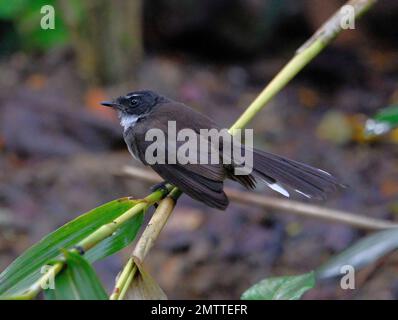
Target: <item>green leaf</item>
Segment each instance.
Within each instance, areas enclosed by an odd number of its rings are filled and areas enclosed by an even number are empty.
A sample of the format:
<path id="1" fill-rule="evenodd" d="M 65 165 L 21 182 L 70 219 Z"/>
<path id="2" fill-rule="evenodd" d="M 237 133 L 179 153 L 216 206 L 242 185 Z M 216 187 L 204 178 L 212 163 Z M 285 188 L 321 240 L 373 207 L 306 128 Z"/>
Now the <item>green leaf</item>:
<path id="1" fill-rule="evenodd" d="M 55 287 L 44 290 L 45 298 L 49 300 L 107 300 L 108 297 L 92 266 L 81 256 L 77 253 L 65 251 L 64 253 L 66 265 L 62 271 L 55 277 L 54 286 Z"/>
<path id="2" fill-rule="evenodd" d="M 116 218 L 134 206 L 138 202 L 126 198 L 122 198 L 108 203 L 94 209 L 69 222 L 60 228 L 45 237 L 26 251 L 19 257 L 5 270 L 0 275 L 0 296 L 10 296 L 20 293 L 34 282 L 41 276 L 40 270 L 43 265 L 50 260 L 57 258 L 60 254 L 60 249 L 69 248 L 77 244 L 81 240 L 103 225 L 109 223 Z M 115 247 L 111 248 L 112 240 L 108 240 L 107 244 L 104 248 L 105 252 L 98 252 L 93 254 L 92 261 L 96 258 L 104 257 L 106 254 L 113 253 L 121 249 L 127 242 L 120 242 L 120 237 L 115 237 Z"/>
<path id="3" fill-rule="evenodd" d="M 136 215 L 129 221 L 116 231 L 112 236 L 107 238 L 86 253 L 85 257 L 88 261 L 92 262 L 100 260 L 117 252 L 131 243 L 136 237 L 137 233 L 141 226 L 143 221 L 144 214 L 143 212 Z"/>
<path id="4" fill-rule="evenodd" d="M 305 274 L 293 276 L 288 276 L 276 277 L 265 279 L 254 285 L 247 290 L 242 294 L 241 299 L 246 300 L 297 300 L 307 291 L 315 286 L 315 281 L 314 272 L 310 272 Z"/>
<path id="5" fill-rule="evenodd" d="M 358 270 L 363 267 L 368 265 L 398 247 L 398 228 L 394 229 L 378 232 L 364 238 L 360 240 L 350 247 L 331 259 L 316 270 L 316 274 L 317 278 L 322 279 L 329 278 L 341 275 L 341 268 L 346 265 L 349 265 Z"/>
<path id="6" fill-rule="evenodd" d="M 16 18 L 19 13 L 23 11 L 26 6 L 29 5 L 29 0 L 15 0 L 11 1 L 7 0 L 0 0 L 0 19 L 11 19 Z"/>
<path id="7" fill-rule="evenodd" d="M 373 119 L 368 119 L 365 126 L 367 134 L 372 135 L 379 135 L 384 134 L 394 128 L 398 126 L 398 105 L 394 105 L 383 109 L 374 116 Z"/>
<path id="8" fill-rule="evenodd" d="M 383 109 L 377 113 L 374 119 L 381 122 L 387 122 L 393 125 L 398 125 L 398 105 L 393 105 Z"/>
<path id="9" fill-rule="evenodd" d="M 69 37 L 69 33 L 63 20 L 62 9 L 58 5 L 57 1 L 53 0 L 36 0 L 32 1 L 26 0 L 0 0 L 0 19 L 12 20 L 13 24 L 16 28 L 21 39 L 20 45 L 26 50 L 39 49 L 44 50 L 49 49 L 55 46 L 65 44 Z M 44 15 L 41 11 L 41 8 L 45 5 L 50 5 L 54 7 L 55 11 L 55 28 L 45 30 L 41 28 L 40 22 Z M 72 9 L 79 7 L 70 5 Z"/>
<path id="10" fill-rule="evenodd" d="M 41 6 L 38 2 L 37 7 L 29 8 L 29 10 L 25 10 L 23 14 L 20 14 L 17 25 L 17 29 L 23 38 L 22 46 L 27 49 L 48 49 L 58 45 L 64 44 L 68 38 L 68 31 L 64 23 L 59 14 L 55 14 L 55 28 L 43 30 L 40 26 L 40 22 L 43 16 L 40 11 Z"/>

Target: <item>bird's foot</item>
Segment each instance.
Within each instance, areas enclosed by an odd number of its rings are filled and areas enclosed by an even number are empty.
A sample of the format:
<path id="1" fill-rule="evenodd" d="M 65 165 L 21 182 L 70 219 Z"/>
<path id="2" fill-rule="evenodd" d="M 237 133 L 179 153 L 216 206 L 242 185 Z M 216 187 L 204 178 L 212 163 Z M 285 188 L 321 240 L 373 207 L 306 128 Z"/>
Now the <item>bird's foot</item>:
<path id="1" fill-rule="evenodd" d="M 170 191 L 168 187 L 167 186 L 167 182 L 165 181 L 158 183 L 150 187 L 150 191 L 153 192 L 160 191 L 158 190 L 162 191 L 163 195 L 162 199 L 163 198 L 168 195 L 169 191 Z M 158 203 L 154 203 L 155 210 L 158 206 Z"/>
<path id="2" fill-rule="evenodd" d="M 167 182 L 165 181 L 158 183 L 150 187 L 150 191 L 153 192 L 155 192 L 159 190 L 163 191 L 164 194 L 168 194 L 169 190 L 167 186 Z"/>

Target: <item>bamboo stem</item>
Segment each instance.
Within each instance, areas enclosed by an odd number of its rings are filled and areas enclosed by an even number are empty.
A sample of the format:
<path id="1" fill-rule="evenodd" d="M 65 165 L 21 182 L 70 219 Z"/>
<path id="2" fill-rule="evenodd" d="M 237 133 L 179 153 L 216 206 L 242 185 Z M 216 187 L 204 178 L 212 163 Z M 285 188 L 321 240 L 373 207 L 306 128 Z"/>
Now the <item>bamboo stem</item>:
<path id="1" fill-rule="evenodd" d="M 111 235 L 123 224 L 132 218 L 136 215 L 147 209 L 148 203 L 144 202 L 140 202 L 120 216 L 111 222 L 107 224 L 102 226 L 77 244 L 77 248 L 78 247 L 84 250 L 82 251 L 87 251 L 96 245 L 103 240 Z"/>
<path id="2" fill-rule="evenodd" d="M 162 200 L 155 211 L 137 243 L 128 261 L 125 265 L 116 283 L 112 294 L 110 298 L 112 300 L 121 300 L 125 297 L 129 287 L 136 274 L 137 268 L 134 262 L 134 258 L 138 259 L 141 263 L 143 261 L 150 250 L 153 246 L 161 231 L 165 225 L 175 206 L 176 200 L 182 192 L 175 188 L 174 188 L 167 197 Z"/>
<path id="3" fill-rule="evenodd" d="M 175 201 L 169 196 L 162 200 L 159 205 L 136 245 L 132 255 L 137 258 L 142 262 L 150 250 L 153 246 L 156 239 L 160 233 L 167 221 L 175 205 Z"/>
<path id="4" fill-rule="evenodd" d="M 125 296 L 127 289 L 131 281 L 135 274 L 137 268 L 135 264 L 134 263 L 132 258 L 129 258 L 116 282 L 115 286 L 112 293 L 110 297 L 110 300 L 118 300 L 120 296 L 123 297 Z"/>
<path id="5" fill-rule="evenodd" d="M 132 269 L 128 274 L 126 279 L 124 283 L 121 284 L 121 288 L 120 293 L 119 295 L 115 295 L 112 300 L 123 300 L 127 293 L 131 283 L 133 280 L 135 276 L 138 269 L 135 263 Z M 131 257 L 129 260 L 133 260 Z"/>
<path id="6" fill-rule="evenodd" d="M 315 57 L 319 54 L 326 45 L 318 41 L 312 45 L 301 53 L 293 57 L 288 63 L 265 88 L 250 105 L 238 119 L 230 128 L 229 130 L 233 135 L 235 130 L 244 128 L 267 103 L 278 93 L 285 87 L 287 83 Z"/>
<path id="7" fill-rule="evenodd" d="M 273 79 L 264 89 L 238 119 L 231 127 L 229 131 L 233 134 L 235 130 L 244 128 L 265 105 L 290 82 L 291 79 L 295 76 L 327 46 L 343 29 L 341 23 L 343 14 L 340 8 L 332 17 L 328 19 L 306 43 L 297 50 L 296 54 L 286 65 Z M 353 7 L 356 19 L 363 15 L 371 6 L 375 4 L 377 0 L 351 0 L 345 4 Z"/>

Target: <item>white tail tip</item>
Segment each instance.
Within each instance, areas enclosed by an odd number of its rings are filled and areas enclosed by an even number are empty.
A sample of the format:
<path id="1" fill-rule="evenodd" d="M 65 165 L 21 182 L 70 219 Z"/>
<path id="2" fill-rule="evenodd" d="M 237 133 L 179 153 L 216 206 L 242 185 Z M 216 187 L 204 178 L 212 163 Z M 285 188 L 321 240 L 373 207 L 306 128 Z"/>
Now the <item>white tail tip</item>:
<path id="1" fill-rule="evenodd" d="M 311 196 L 299 190 L 295 189 L 296 192 L 308 198 L 311 198 Z"/>
<path id="2" fill-rule="evenodd" d="M 276 183 L 275 183 L 270 184 L 269 182 L 268 186 L 275 191 L 285 196 L 286 197 L 290 197 L 290 195 L 288 191 L 280 185 Z"/>

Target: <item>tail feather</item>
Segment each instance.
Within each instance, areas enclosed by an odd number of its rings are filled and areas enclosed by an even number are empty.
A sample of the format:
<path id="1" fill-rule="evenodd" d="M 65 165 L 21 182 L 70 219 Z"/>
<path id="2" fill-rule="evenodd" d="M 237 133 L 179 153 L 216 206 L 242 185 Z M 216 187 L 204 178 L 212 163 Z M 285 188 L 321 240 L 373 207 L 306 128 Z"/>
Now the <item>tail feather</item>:
<path id="1" fill-rule="evenodd" d="M 285 195 L 287 191 L 279 184 L 285 185 L 291 188 L 295 191 L 309 198 L 325 199 L 328 192 L 331 192 L 336 190 L 338 186 L 343 186 L 337 180 L 337 179 L 327 172 L 296 161 L 284 158 L 273 154 L 258 150 L 254 150 L 253 159 L 253 175 L 258 178 L 263 179 L 271 188 Z M 278 191 L 279 190 L 283 190 L 283 192 Z"/>

